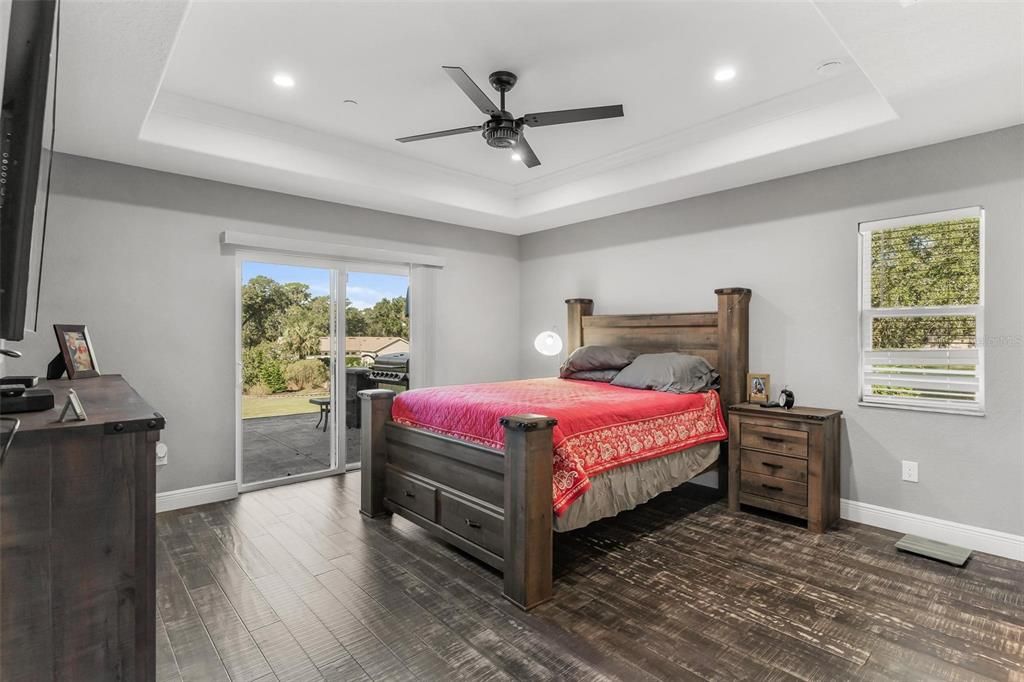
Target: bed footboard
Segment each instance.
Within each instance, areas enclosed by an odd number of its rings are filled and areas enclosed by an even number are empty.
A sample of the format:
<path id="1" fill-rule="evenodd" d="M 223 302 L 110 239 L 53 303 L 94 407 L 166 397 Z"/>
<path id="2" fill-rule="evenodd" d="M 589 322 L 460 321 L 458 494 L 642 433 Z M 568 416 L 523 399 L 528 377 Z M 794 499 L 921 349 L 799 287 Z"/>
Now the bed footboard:
<path id="1" fill-rule="evenodd" d="M 503 418 L 506 448 L 503 452 L 391 422 L 394 391 L 379 389 L 360 392 L 362 415 L 361 452 L 361 514 L 374 519 L 394 512 L 504 573 L 504 596 L 526 611 L 551 598 L 553 577 L 552 520 L 553 419 L 531 413 Z"/>
<path id="2" fill-rule="evenodd" d="M 501 423 L 505 428 L 505 468 L 504 483 L 505 511 L 504 536 L 504 596 L 523 609 L 530 609 L 552 597 L 553 568 L 552 509 L 553 446 L 552 429 L 558 422 L 542 415 L 525 414 L 502 418 Z"/>

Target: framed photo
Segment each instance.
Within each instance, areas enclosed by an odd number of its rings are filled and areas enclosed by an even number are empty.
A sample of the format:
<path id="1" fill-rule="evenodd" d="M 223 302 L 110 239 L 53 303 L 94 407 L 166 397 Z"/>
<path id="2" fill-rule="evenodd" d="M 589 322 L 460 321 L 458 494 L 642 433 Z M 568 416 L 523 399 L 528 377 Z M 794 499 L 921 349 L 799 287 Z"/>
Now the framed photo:
<path id="1" fill-rule="evenodd" d="M 83 325 L 77 325 L 55 324 L 54 327 L 61 353 L 65 363 L 69 379 L 76 379 L 100 376 L 100 374 L 87 328 Z"/>
<path id="2" fill-rule="evenodd" d="M 747 373 L 748 401 L 754 403 L 765 403 L 769 402 L 770 388 L 770 374 L 765 374 Z"/>

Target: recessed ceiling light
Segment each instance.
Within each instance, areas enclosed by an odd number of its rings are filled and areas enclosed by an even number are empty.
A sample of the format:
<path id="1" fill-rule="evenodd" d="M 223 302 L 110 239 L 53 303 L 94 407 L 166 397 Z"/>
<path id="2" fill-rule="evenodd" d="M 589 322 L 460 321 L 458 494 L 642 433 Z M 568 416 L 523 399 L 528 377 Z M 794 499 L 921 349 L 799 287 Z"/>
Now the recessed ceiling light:
<path id="1" fill-rule="evenodd" d="M 283 73 L 278 73 L 273 76 L 273 83 L 279 87 L 286 88 L 292 88 L 295 84 L 295 79 L 289 74 L 281 72 Z"/>
<path id="2" fill-rule="evenodd" d="M 724 82 L 732 80 L 736 75 L 736 69 L 730 66 L 724 66 L 717 69 L 714 74 L 714 80 L 718 82 Z"/>

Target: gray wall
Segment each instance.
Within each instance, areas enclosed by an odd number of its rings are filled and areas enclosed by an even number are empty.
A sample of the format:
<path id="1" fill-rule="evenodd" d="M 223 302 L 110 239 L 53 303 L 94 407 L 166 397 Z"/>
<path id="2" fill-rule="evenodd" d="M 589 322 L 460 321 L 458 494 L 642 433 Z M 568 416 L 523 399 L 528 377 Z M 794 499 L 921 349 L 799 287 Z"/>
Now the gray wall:
<path id="1" fill-rule="evenodd" d="M 598 313 L 664 312 L 715 309 L 715 287 L 740 286 L 752 288 L 750 370 L 771 373 L 773 388 L 789 384 L 800 403 L 842 409 L 845 419 L 841 490 L 844 498 L 1013 533 L 1024 533 L 1024 348 L 1024 267 L 1024 126 L 1014 128 L 538 233 L 520 239 L 522 314 L 518 345 L 524 376 L 551 375 L 558 363 L 532 352 L 531 340 L 541 329 L 565 328 L 564 298 L 594 297 Z M 858 407 L 858 222 L 980 204 L 986 209 L 986 416 L 981 418 Z M 920 484 L 900 481 L 900 459 L 920 462 Z"/>
<path id="2" fill-rule="evenodd" d="M 553 374 L 558 364 L 533 352 L 532 339 L 540 330 L 565 327 L 564 297 L 595 297 L 599 313 L 714 309 L 716 286 L 752 287 L 751 369 L 772 373 L 773 386 L 791 385 L 801 403 L 844 409 L 843 496 L 850 499 L 1014 533 L 1024 533 L 1024 348 L 1024 268 L 1024 126 L 548 231 L 519 238 L 74 157 L 57 156 L 41 301 L 41 334 L 18 345 L 27 358 L 7 364 L 7 372 L 41 372 L 57 348 L 49 328 L 55 321 L 89 323 L 103 371 L 123 373 L 169 420 L 170 463 L 159 471 L 160 491 L 234 480 L 234 259 L 220 254 L 218 233 L 233 230 L 432 252 L 448 258 L 440 281 L 436 381 L 444 384 Z M 986 207 L 987 416 L 976 418 L 857 407 L 857 222 L 976 204 Z M 920 462 L 920 484 L 900 482 L 900 459 Z"/>
<path id="3" fill-rule="evenodd" d="M 235 264 L 233 256 L 220 254 L 219 234 L 231 230 L 433 253 L 446 257 L 447 265 L 438 280 L 436 383 L 513 379 L 518 375 L 518 271 L 516 238 L 499 234 L 59 154 L 56 160 L 44 262 L 39 334 L 11 346 L 25 351 L 25 359 L 7 363 L 7 372 L 42 374 L 57 348 L 51 325 L 56 322 L 88 324 L 103 373 L 122 373 L 169 421 L 163 439 L 169 448 L 169 463 L 158 471 L 158 490 L 165 491 L 235 479 L 235 443 Z"/>

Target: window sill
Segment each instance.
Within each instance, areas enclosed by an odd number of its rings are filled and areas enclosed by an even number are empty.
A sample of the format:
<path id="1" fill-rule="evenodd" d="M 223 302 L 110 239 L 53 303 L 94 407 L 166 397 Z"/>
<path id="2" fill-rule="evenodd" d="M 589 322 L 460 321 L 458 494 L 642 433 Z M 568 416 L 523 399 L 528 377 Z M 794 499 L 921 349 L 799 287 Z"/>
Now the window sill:
<path id="1" fill-rule="evenodd" d="M 862 400 L 858 402 L 858 406 L 864 407 L 888 409 L 945 414 L 974 417 L 985 417 L 985 412 L 983 408 L 959 410 L 939 407 L 930 407 L 911 405 L 890 404 L 875 402 L 868 402 Z"/>

